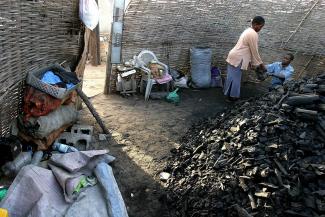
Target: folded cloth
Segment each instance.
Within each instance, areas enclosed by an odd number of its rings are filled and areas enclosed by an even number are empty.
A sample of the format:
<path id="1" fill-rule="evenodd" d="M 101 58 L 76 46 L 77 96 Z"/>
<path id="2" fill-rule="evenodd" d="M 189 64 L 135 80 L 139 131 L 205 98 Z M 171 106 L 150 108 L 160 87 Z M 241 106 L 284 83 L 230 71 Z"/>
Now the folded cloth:
<path id="1" fill-rule="evenodd" d="M 155 79 L 157 83 L 162 84 L 166 83 L 172 80 L 172 76 L 168 74 L 165 74 L 163 77 Z"/>

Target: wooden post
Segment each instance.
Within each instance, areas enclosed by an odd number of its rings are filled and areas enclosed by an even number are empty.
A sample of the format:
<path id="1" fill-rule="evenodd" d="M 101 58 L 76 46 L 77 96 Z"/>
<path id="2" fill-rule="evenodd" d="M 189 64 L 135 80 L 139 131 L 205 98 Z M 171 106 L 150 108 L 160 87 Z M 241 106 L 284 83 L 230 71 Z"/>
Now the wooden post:
<path id="1" fill-rule="evenodd" d="M 106 95 L 111 93 L 111 81 L 112 71 L 111 56 L 112 32 L 112 24 L 111 26 L 110 37 L 108 47 L 107 59 L 106 66 L 106 76 L 104 90 L 104 94 Z"/>
<path id="2" fill-rule="evenodd" d="M 84 71 L 85 69 L 87 59 L 89 50 L 89 40 L 91 32 L 91 30 L 86 27 L 85 26 L 84 41 L 84 49 L 80 60 L 75 70 L 76 73 L 78 77 L 81 81 L 81 85 L 80 88 L 82 88 L 83 82 Z M 82 108 L 82 103 L 81 99 L 77 98 L 76 104 L 76 108 L 79 110 L 83 109 Z"/>
<path id="3" fill-rule="evenodd" d="M 97 55 L 97 60 L 96 64 L 99 65 L 101 64 L 100 51 L 100 28 L 99 24 L 100 26 L 99 22 L 95 29 L 95 31 L 94 29 L 96 35 L 97 51 L 96 49 Z M 98 0 L 96 0 L 96 2 L 99 8 Z"/>
<path id="4" fill-rule="evenodd" d="M 92 114 L 94 118 L 95 118 L 97 122 L 100 126 L 105 134 L 110 134 L 109 131 L 102 120 L 90 101 L 89 100 L 85 93 L 79 88 L 78 87 L 76 91 L 83 101 L 87 106 L 89 110 Z"/>

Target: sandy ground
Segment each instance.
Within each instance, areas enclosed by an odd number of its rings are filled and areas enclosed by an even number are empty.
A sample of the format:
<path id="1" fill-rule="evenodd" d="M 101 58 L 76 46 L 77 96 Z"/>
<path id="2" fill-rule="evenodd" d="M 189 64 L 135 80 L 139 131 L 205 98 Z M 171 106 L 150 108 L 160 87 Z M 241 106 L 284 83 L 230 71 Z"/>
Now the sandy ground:
<path id="1" fill-rule="evenodd" d="M 104 64 L 102 64 L 98 66 L 91 66 L 89 63 L 86 67 L 83 79 L 83 90 L 86 94 L 88 97 L 92 97 L 98 94 L 103 93 L 105 83 L 106 73 L 106 65 Z"/>
<path id="2" fill-rule="evenodd" d="M 179 107 L 161 100 L 152 100 L 144 103 L 143 96 L 139 95 L 133 96 L 128 98 L 124 98 L 117 94 L 109 95 L 105 95 L 101 94 L 103 87 L 105 75 L 105 66 L 91 67 L 87 66 L 84 82 L 84 90 L 88 96 L 96 96 L 91 98 L 91 100 L 94 106 L 111 132 L 111 136 L 108 142 L 97 142 L 93 148 L 105 148 L 110 150 L 111 154 L 117 158 L 113 170 L 129 212 L 129 217 L 149 217 L 170 216 L 168 208 L 165 203 L 164 183 L 159 180 L 159 174 L 163 169 L 166 164 L 167 157 L 170 156 L 170 149 L 179 146 L 178 141 L 185 133 L 191 125 L 200 119 L 212 116 L 218 112 L 223 110 L 230 105 L 226 103 L 222 94 L 221 89 L 195 90 L 188 89 L 180 91 L 181 102 Z M 88 124 L 96 126 L 97 132 L 100 132 L 100 128 L 85 106 L 82 111 L 82 121 Z M 244 98 L 259 93 L 256 85 L 246 85 L 242 90 L 242 97 Z"/>

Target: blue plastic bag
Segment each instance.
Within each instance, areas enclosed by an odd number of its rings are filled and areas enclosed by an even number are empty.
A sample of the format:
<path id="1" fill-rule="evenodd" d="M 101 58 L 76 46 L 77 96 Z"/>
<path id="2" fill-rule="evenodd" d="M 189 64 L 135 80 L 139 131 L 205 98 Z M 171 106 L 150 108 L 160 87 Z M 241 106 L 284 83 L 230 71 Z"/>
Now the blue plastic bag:
<path id="1" fill-rule="evenodd" d="M 53 85 L 56 84 L 61 83 L 62 81 L 60 77 L 55 74 L 55 73 L 51 71 L 46 71 L 48 72 L 45 72 L 41 80 L 42 82 Z M 67 85 L 66 83 L 66 88 L 69 89 L 73 88 L 75 85 L 72 83 L 68 83 Z"/>

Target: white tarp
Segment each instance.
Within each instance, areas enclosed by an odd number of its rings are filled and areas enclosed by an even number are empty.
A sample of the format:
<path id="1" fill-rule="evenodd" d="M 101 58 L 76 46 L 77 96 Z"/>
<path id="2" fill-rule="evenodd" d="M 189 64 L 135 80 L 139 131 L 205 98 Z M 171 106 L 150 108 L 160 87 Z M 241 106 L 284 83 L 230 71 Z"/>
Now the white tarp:
<path id="1" fill-rule="evenodd" d="M 59 217 L 63 216 L 68 217 L 128 217 L 125 205 L 110 166 L 107 164 L 114 160 L 115 158 L 106 154 L 106 150 L 94 151 L 74 152 L 65 154 L 57 154 L 53 155 L 50 161 L 51 167 L 55 168 L 56 172 L 36 166 L 32 165 L 25 166 L 19 173 L 10 187 L 6 197 L 0 202 L 0 207 L 9 210 L 9 217 Z M 98 184 L 94 186 L 85 188 L 76 198 L 70 198 L 64 194 L 63 186 L 72 178 L 82 174 L 87 175 L 92 174 L 97 176 Z"/>

